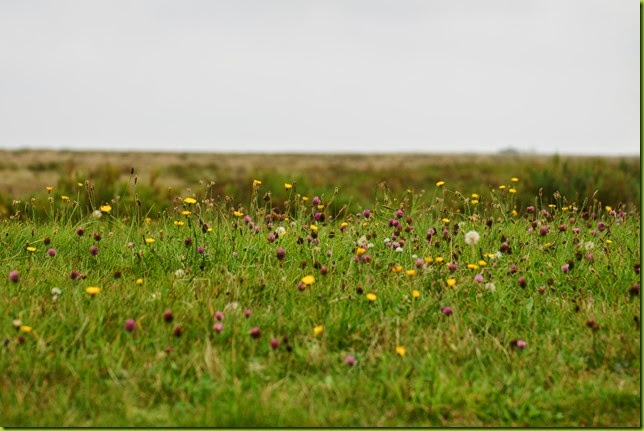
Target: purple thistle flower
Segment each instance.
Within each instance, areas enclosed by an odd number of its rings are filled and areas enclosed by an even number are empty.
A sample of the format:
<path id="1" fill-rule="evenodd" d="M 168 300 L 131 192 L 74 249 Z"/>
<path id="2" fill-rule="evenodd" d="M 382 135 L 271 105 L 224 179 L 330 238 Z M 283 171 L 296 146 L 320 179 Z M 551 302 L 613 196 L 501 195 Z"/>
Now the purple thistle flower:
<path id="1" fill-rule="evenodd" d="M 518 279 L 518 283 L 521 288 L 525 288 L 526 284 L 526 280 L 525 277 L 521 277 Z"/>
<path id="2" fill-rule="evenodd" d="M 223 324 L 219 322 L 218 322 L 213 325 L 213 330 L 218 333 L 221 333 L 223 329 Z"/>
<path id="3" fill-rule="evenodd" d="M 606 224 L 603 222 L 599 222 L 597 226 L 597 229 L 601 232 L 605 230 L 606 228 Z"/>
<path id="4" fill-rule="evenodd" d="M 355 357 L 352 355 L 350 354 L 346 356 L 345 360 L 345 364 L 349 366 L 351 366 L 355 365 L 356 361 Z"/>
<path id="5" fill-rule="evenodd" d="M 276 251 L 276 256 L 278 260 L 283 260 L 285 257 L 285 249 L 280 247 Z"/>
<path id="6" fill-rule="evenodd" d="M 398 218 L 402 218 L 404 215 L 404 211 L 402 209 L 398 209 L 395 214 L 396 217 Z"/>
<path id="7" fill-rule="evenodd" d="M 78 227 L 76 230 L 76 234 L 79 236 L 82 236 L 84 233 L 84 229 L 82 227 Z"/>
<path id="8" fill-rule="evenodd" d="M 51 257 L 52 257 L 56 256 L 57 252 L 56 249 L 52 248 L 50 248 L 47 252 L 47 254 Z"/>
<path id="9" fill-rule="evenodd" d="M 474 281 L 478 283 L 480 283 L 484 281 L 483 275 L 479 273 L 474 277 Z"/>
<path id="10" fill-rule="evenodd" d="M 572 232 L 575 234 L 579 234 L 581 231 L 581 229 L 577 227 L 576 227 L 572 229 Z"/>
<path id="11" fill-rule="evenodd" d="M 202 254 L 205 252 L 205 248 L 203 246 L 199 246 L 197 249 L 197 253 Z"/>
<path id="12" fill-rule="evenodd" d="M 270 347 L 274 350 L 278 348 L 279 346 L 279 342 L 276 338 L 272 338 L 270 342 Z"/>
<path id="13" fill-rule="evenodd" d="M 369 209 L 365 209 L 363 213 L 363 215 L 365 218 L 369 218 L 371 215 L 372 214 L 370 210 Z"/>
<path id="14" fill-rule="evenodd" d="M 321 204 L 322 203 L 321 199 L 317 196 L 315 196 L 312 200 L 312 204 L 316 206 Z"/>
<path id="15" fill-rule="evenodd" d="M 539 235 L 544 236 L 548 234 L 549 230 L 547 226 L 541 226 L 539 230 Z"/>
<path id="16" fill-rule="evenodd" d="M 570 267 L 570 265 L 569 264 L 565 264 L 561 266 L 561 268 L 562 272 L 567 273 L 569 271 Z"/>
<path id="17" fill-rule="evenodd" d="M 172 311 L 170 309 L 166 309 L 163 314 L 163 317 L 164 321 L 168 322 L 172 322 L 173 318 L 174 318 L 173 315 Z"/>
<path id="18" fill-rule="evenodd" d="M 89 251 L 90 255 L 94 256 L 98 255 L 99 251 L 98 247 L 96 245 L 92 245 L 91 247 L 90 245 Z"/>
<path id="19" fill-rule="evenodd" d="M 252 312 L 250 309 L 246 309 L 243 314 L 244 314 L 245 318 L 249 318 L 251 316 Z"/>
<path id="20" fill-rule="evenodd" d="M 133 319 L 127 319 L 124 325 L 124 329 L 129 332 L 131 332 L 135 330 L 136 324 L 135 320 Z"/>
<path id="21" fill-rule="evenodd" d="M 457 270 L 458 268 L 458 267 L 457 263 L 453 262 L 450 262 L 447 266 L 450 271 L 453 272 Z"/>
<path id="22" fill-rule="evenodd" d="M 533 206 L 529 206 L 526 208 L 526 212 L 529 213 L 534 213 L 535 209 L 535 207 Z"/>
<path id="23" fill-rule="evenodd" d="M 448 306 L 445 306 L 441 308 L 441 312 L 447 316 L 450 316 L 453 312 L 452 308 Z"/>
<path id="24" fill-rule="evenodd" d="M 222 312 L 218 310 L 218 311 L 215 312 L 214 316 L 216 320 L 221 321 L 224 319 L 224 315 L 223 312 Z"/>
<path id="25" fill-rule="evenodd" d="M 255 339 L 257 339 L 261 337 L 261 332 L 259 327 L 252 327 L 250 331 L 250 336 Z"/>

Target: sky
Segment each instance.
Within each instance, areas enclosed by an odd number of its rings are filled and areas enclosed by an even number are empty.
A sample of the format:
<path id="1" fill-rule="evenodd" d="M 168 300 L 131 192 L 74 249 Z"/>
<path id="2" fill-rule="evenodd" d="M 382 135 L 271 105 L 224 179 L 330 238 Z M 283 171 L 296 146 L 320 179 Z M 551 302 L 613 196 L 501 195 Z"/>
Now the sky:
<path id="1" fill-rule="evenodd" d="M 0 149 L 35 148 L 91 150 L 246 152 L 353 152 L 492 153 L 508 149 L 547 154 L 640 155 L 640 2 L 636 0 L 84 0 L 0 0 Z"/>

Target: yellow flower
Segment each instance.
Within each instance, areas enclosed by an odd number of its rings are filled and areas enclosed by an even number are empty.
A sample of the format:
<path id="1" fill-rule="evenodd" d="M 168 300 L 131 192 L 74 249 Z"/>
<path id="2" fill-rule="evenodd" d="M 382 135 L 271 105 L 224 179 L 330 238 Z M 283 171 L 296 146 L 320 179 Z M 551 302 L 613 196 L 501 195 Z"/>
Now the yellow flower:
<path id="1" fill-rule="evenodd" d="M 605 207 L 606 212 L 607 211 L 611 211 L 612 209 L 612 207 L 607 205 Z"/>
<path id="2" fill-rule="evenodd" d="M 314 225 L 310 225 L 310 229 L 313 231 L 317 232 L 318 230 L 318 226 Z"/>
<path id="3" fill-rule="evenodd" d="M 561 208 L 563 212 L 564 211 L 568 211 L 569 209 L 569 207 L 567 206 L 565 206 Z"/>
<path id="4" fill-rule="evenodd" d="M 472 193 L 471 196 L 472 199 L 479 199 L 480 195 L 479 197 L 479 194 L 476 193 Z"/>
<path id="5" fill-rule="evenodd" d="M 53 191 L 54 188 L 52 186 L 48 186 L 47 185 L 46 190 L 49 192 Z"/>
<path id="6" fill-rule="evenodd" d="M 516 193 L 516 189 L 515 188 L 511 188 L 507 191 L 510 193 Z"/>
<path id="7" fill-rule="evenodd" d="M 424 260 L 426 263 L 430 264 L 434 262 L 434 259 L 431 257 L 425 257 Z"/>
<path id="8" fill-rule="evenodd" d="M 402 266 L 398 265 L 397 265 L 392 268 L 392 272 L 397 273 L 401 272 L 403 268 Z"/>
<path id="9" fill-rule="evenodd" d="M 487 263 L 483 260 L 479 260 L 478 263 L 479 266 L 483 267 L 487 265 Z"/>
<path id="10" fill-rule="evenodd" d="M 112 208 L 109 204 L 104 204 L 106 205 L 102 205 L 99 207 L 100 211 L 107 213 L 109 213 L 110 212 Z"/>
<path id="11" fill-rule="evenodd" d="M 303 196 L 301 197 L 302 201 L 307 201 L 310 199 L 308 198 L 309 197 Z"/>
<path id="12" fill-rule="evenodd" d="M 552 209 L 556 208 L 556 205 L 555 204 L 549 204 L 549 206 L 548 204 L 549 208 L 554 208 Z"/>
<path id="13" fill-rule="evenodd" d="M 263 184 L 262 183 L 262 181 L 254 179 L 253 181 L 253 185 L 255 186 Z"/>
<path id="14" fill-rule="evenodd" d="M 362 227 L 367 227 L 369 224 L 370 223 L 365 221 L 362 225 L 364 226 Z"/>
<path id="15" fill-rule="evenodd" d="M 325 204 L 319 204 L 318 206 L 317 204 L 317 209 L 321 211 L 322 210 L 323 210 L 325 206 L 323 205 Z"/>
<path id="16" fill-rule="evenodd" d="M 511 213 L 513 217 L 514 215 L 514 217 L 518 216 L 518 212 L 517 211 L 513 209 Z"/>
<path id="17" fill-rule="evenodd" d="M 83 183 L 79 182 L 77 184 L 78 187 L 82 187 L 85 185 Z"/>
<path id="18" fill-rule="evenodd" d="M 447 223 L 451 222 L 449 221 L 451 220 L 447 218 L 443 218 L 442 221 L 442 222 Z"/>
<path id="19" fill-rule="evenodd" d="M 174 221 L 174 224 L 177 226 L 183 226 L 184 224 L 184 222 L 182 221 Z"/>
<path id="20" fill-rule="evenodd" d="M 304 276 L 301 280 L 302 283 L 309 286 L 315 283 L 315 279 L 313 275 L 306 275 L 308 276 Z"/>
<path id="21" fill-rule="evenodd" d="M 499 189 L 503 190 L 507 187 L 505 185 L 501 185 L 500 187 L 499 185 Z"/>
<path id="22" fill-rule="evenodd" d="M 456 279 L 454 278 L 448 278 L 446 281 L 448 286 L 451 287 L 455 286 L 456 282 Z"/>
<path id="23" fill-rule="evenodd" d="M 143 280 L 142 278 L 138 278 L 136 281 L 137 286 L 138 285 L 142 285 L 143 284 Z"/>
<path id="24" fill-rule="evenodd" d="M 184 202 L 187 204 L 195 204 L 197 202 L 196 199 L 189 197 L 188 197 L 184 199 Z"/>
<path id="25" fill-rule="evenodd" d="M 293 185 L 289 183 L 285 183 L 284 186 L 286 190 L 288 190 L 292 189 Z"/>
<path id="26" fill-rule="evenodd" d="M 479 202 L 480 201 L 476 199 L 472 199 L 474 200 L 471 200 L 471 204 L 478 204 Z"/>
<path id="27" fill-rule="evenodd" d="M 410 270 L 406 270 L 406 274 L 411 277 L 412 275 L 413 277 L 416 273 L 417 272 L 413 269 L 408 269 Z"/>
<path id="28" fill-rule="evenodd" d="M 35 252 L 36 250 L 36 248 L 32 246 L 29 246 L 25 249 L 30 252 Z"/>
<path id="29" fill-rule="evenodd" d="M 65 195 L 62 195 L 61 198 L 61 200 L 65 202 L 69 201 L 69 197 Z"/>
<path id="30" fill-rule="evenodd" d="M 612 240 L 608 239 L 605 240 L 606 244 L 611 244 L 612 242 Z"/>
<path id="31" fill-rule="evenodd" d="M 155 242 L 155 239 L 151 238 L 146 238 L 145 241 L 147 244 L 151 244 Z"/>
<path id="32" fill-rule="evenodd" d="M 324 330 L 324 326 L 322 325 L 317 325 L 319 326 L 315 326 L 313 330 L 315 336 L 317 336 L 321 334 Z"/>
<path id="33" fill-rule="evenodd" d="M 233 213 L 235 217 L 242 217 L 244 215 L 243 212 L 235 211 Z"/>
<path id="34" fill-rule="evenodd" d="M 100 291 L 101 290 L 99 287 L 91 286 L 90 286 L 85 289 L 87 293 L 91 296 L 93 296 L 97 295 Z"/>
<path id="35" fill-rule="evenodd" d="M 438 263 L 442 263 L 444 260 L 444 258 L 442 257 L 437 257 L 436 259 L 435 257 L 435 262 Z"/>
<path id="36" fill-rule="evenodd" d="M 515 177 L 511 178 L 511 181 L 514 182 L 518 182 L 519 180 L 519 178 Z"/>
<path id="37" fill-rule="evenodd" d="M 146 217 L 144 220 L 145 223 L 148 224 L 150 223 L 152 219 L 150 217 Z"/>
<path id="38" fill-rule="evenodd" d="M 437 187 L 440 187 L 444 185 L 445 183 L 445 181 L 438 181 L 436 184 Z"/>
<path id="39" fill-rule="evenodd" d="M 376 295 L 372 293 L 367 293 L 366 296 L 367 300 L 372 301 L 370 302 L 376 301 L 377 297 Z"/>
<path id="40" fill-rule="evenodd" d="M 469 263 L 468 265 L 467 263 L 467 267 L 470 269 L 476 270 L 480 268 L 479 267 L 478 265 Z"/>
<path id="41" fill-rule="evenodd" d="M 361 255 L 365 254 L 366 253 L 366 249 L 362 247 L 360 247 L 356 249 L 356 255 L 360 256 Z"/>
<path id="42" fill-rule="evenodd" d="M 413 290 L 412 293 L 412 297 L 416 299 L 417 298 L 420 296 L 420 292 L 417 290 Z"/>
<path id="43" fill-rule="evenodd" d="M 400 356 L 404 356 L 406 354 L 406 350 L 405 347 L 401 346 L 397 346 L 396 349 L 396 353 Z"/>
<path id="44" fill-rule="evenodd" d="M 20 327 L 20 332 L 26 333 L 30 333 L 32 331 L 32 327 L 31 326 L 23 325 L 21 326 Z"/>
<path id="45" fill-rule="evenodd" d="M 180 213 L 184 216 L 188 216 L 192 214 L 191 211 L 185 210 Z"/>
<path id="46" fill-rule="evenodd" d="M 348 224 L 347 222 L 342 222 L 341 225 L 341 227 L 345 227 L 349 225 Z"/>

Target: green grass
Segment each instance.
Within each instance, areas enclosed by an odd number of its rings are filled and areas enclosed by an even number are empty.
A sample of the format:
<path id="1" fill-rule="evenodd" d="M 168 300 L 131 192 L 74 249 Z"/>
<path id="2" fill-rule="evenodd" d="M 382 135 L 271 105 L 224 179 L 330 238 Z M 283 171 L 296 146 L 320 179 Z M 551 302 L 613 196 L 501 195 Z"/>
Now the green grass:
<path id="1" fill-rule="evenodd" d="M 632 205 L 620 205 L 613 216 L 599 201 L 572 202 L 559 195 L 550 199 L 522 194 L 521 181 L 481 193 L 479 204 L 472 204 L 471 190 L 453 190 L 447 177 L 444 187 L 427 186 L 424 194 L 403 189 L 379 189 L 372 183 L 374 202 L 355 211 L 344 206 L 341 193 L 321 196 L 324 207 L 313 206 L 314 188 L 289 192 L 274 184 L 249 184 L 249 200 L 197 196 L 197 203 L 185 203 L 186 193 L 137 204 L 134 186 L 110 202 L 111 210 L 98 218 L 90 212 L 106 202 L 82 185 L 64 202 L 56 191 L 36 193 L 33 201 L 15 203 L 0 226 L 0 260 L 6 275 L 0 283 L 0 425 L 10 426 L 640 426 L 640 303 L 639 288 L 640 214 Z M 478 244 L 465 244 L 465 233 L 474 229 L 481 235 Z M 268 192 L 286 195 L 279 205 L 263 197 Z M 213 330 L 217 310 L 223 312 L 223 331 Z M 267 237 L 281 227 L 285 231 L 272 243 Z M 127 318 L 137 321 L 134 331 L 124 329 Z M 405 242 L 398 252 L 385 239 Z M 85 291 L 89 285 L 101 288 L 93 298 Z M 309 287 L 300 283 L 307 274 L 316 279 Z M 164 321 L 165 309 L 172 309 L 173 322 Z M 253 327 L 261 328 L 260 338 L 249 336 Z M 169 207 L 163 211 L 143 211 L 156 205 Z M 283 261 L 275 255 L 279 246 L 286 251 Z M 19 272 L 19 282 L 8 279 L 12 270 Z M 516 202 L 533 202 L 535 212 Z M 361 213 L 368 207 L 373 212 L 367 220 Z M 348 354 L 356 358 L 353 367 L 346 363 Z M 90 256 L 90 246 L 98 246 L 98 255 Z M 399 220 L 400 229 L 390 225 L 390 219 Z M 441 312 L 442 307 L 452 307 L 452 315 Z M 250 216 L 250 224 L 233 211 Z M 52 288 L 62 291 L 55 299 Z M 428 240 L 429 228 L 437 232 Z M 517 348 L 517 339 L 528 344 Z"/>

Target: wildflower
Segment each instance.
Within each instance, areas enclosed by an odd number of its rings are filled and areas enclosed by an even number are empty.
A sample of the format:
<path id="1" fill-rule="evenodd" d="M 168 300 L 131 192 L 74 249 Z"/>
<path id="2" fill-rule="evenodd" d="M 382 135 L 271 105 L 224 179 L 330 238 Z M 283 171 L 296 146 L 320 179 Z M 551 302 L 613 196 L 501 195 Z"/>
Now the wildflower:
<path id="1" fill-rule="evenodd" d="M 487 263 L 483 260 L 479 260 L 478 263 L 479 266 L 482 267 L 487 266 Z"/>
<path id="2" fill-rule="evenodd" d="M 438 263 L 442 263 L 444 260 L 444 258 L 442 257 L 437 257 L 436 259 L 435 257 L 435 262 Z"/>
<path id="3" fill-rule="evenodd" d="M 248 309 L 244 310 L 244 314 L 243 312 L 245 318 L 249 318 L 251 316 L 252 312 L 250 309 Z"/>
<path id="4" fill-rule="evenodd" d="M 181 325 L 179 324 L 178 324 L 174 326 L 172 332 L 175 337 L 181 337 L 183 333 L 183 329 Z M 166 353 L 170 353 L 171 352 L 171 348 L 169 347 L 167 348 L 166 349 Z"/>
<path id="5" fill-rule="evenodd" d="M 570 266 L 569 264 L 565 264 L 561 266 L 561 271 L 565 273 L 569 272 Z"/>
<path id="6" fill-rule="evenodd" d="M 22 325 L 22 321 L 19 319 L 14 319 L 12 322 L 12 324 L 16 330 L 19 330 Z"/>
<path id="7" fill-rule="evenodd" d="M 184 199 L 184 203 L 189 204 L 195 204 L 197 202 L 196 199 L 195 199 L 191 197 L 188 197 Z"/>
<path id="8" fill-rule="evenodd" d="M 51 257 L 57 256 L 55 255 L 57 254 L 56 249 L 52 248 L 51 248 L 47 251 L 47 254 Z"/>
<path id="9" fill-rule="evenodd" d="M 187 210 L 185 210 L 181 212 L 181 215 L 186 216 L 188 216 L 192 214 L 192 212 Z"/>
<path id="10" fill-rule="evenodd" d="M 447 267 L 451 272 L 455 272 L 458 268 L 458 266 L 456 262 L 450 262 L 447 266 Z"/>
<path id="11" fill-rule="evenodd" d="M 478 283 L 480 283 L 484 280 L 483 275 L 479 273 L 480 274 L 478 274 L 474 277 L 474 281 Z"/>
<path id="12" fill-rule="evenodd" d="M 317 336 L 321 334 L 324 330 L 324 326 L 322 325 L 318 325 L 320 326 L 315 326 L 313 330 L 314 335 Z"/>
<path id="13" fill-rule="evenodd" d="M 97 246 L 96 245 L 92 245 L 91 247 L 90 245 L 89 251 L 90 255 L 95 256 L 99 253 L 99 250 Z"/>
<path id="14" fill-rule="evenodd" d="M 527 347 L 527 342 L 523 340 L 513 340 L 511 343 L 512 347 L 522 350 L 526 347 Z"/>
<path id="15" fill-rule="evenodd" d="M 101 289 L 99 287 L 91 286 L 90 286 L 85 289 L 88 294 L 93 297 L 99 293 Z"/>
<path id="16" fill-rule="evenodd" d="M 260 328 L 258 327 L 253 327 L 252 329 L 251 327 L 250 333 L 251 337 L 256 339 L 260 337 L 261 335 Z"/>
<path id="17" fill-rule="evenodd" d="M 36 248 L 32 246 L 29 246 L 25 249 L 30 252 L 35 252 L 36 250 Z"/>
<path id="18" fill-rule="evenodd" d="M 502 190 L 503 190 L 507 187 L 504 185 L 500 185 L 498 188 Z"/>
<path id="19" fill-rule="evenodd" d="M 213 324 L 213 330 L 218 333 L 221 333 L 223 329 L 224 328 L 222 323 L 218 322 Z M 255 338 L 259 338 L 254 336 L 253 335 L 253 333 L 251 329 L 251 336 L 253 336 Z M 257 327 L 258 333 L 258 337 L 259 335 L 259 330 Z M 254 327 L 253 329 L 255 329 Z"/>
<path id="20" fill-rule="evenodd" d="M 13 270 L 9 272 L 8 279 L 12 282 L 16 283 L 18 282 L 20 278 L 19 273 L 17 270 Z"/>
<path id="21" fill-rule="evenodd" d="M 453 312 L 452 308 L 448 306 L 443 306 L 440 311 L 447 316 L 450 316 Z"/>
<path id="22" fill-rule="evenodd" d="M 594 247 L 594 243 L 590 241 L 586 241 L 588 242 L 585 242 L 584 247 L 587 251 L 592 250 Z"/>
<path id="23" fill-rule="evenodd" d="M 425 264 L 425 260 L 422 258 L 417 258 L 415 262 L 415 266 L 418 268 L 423 268 Z"/>
<path id="24" fill-rule="evenodd" d="M 366 296 L 367 300 L 372 301 L 370 302 L 376 301 L 377 297 L 376 295 L 372 293 L 368 293 Z"/>
<path id="25" fill-rule="evenodd" d="M 205 251 L 205 247 L 201 246 L 198 246 L 197 251 L 198 254 L 203 254 Z"/>
<path id="26" fill-rule="evenodd" d="M 163 318 L 165 322 L 172 322 L 174 318 L 172 311 L 170 309 L 166 309 L 163 314 Z"/>
<path id="27" fill-rule="evenodd" d="M 511 188 L 507 190 L 509 191 L 507 192 L 512 193 L 516 193 L 516 189 L 515 188 Z"/>
<path id="28" fill-rule="evenodd" d="M 495 284 L 491 282 L 487 283 L 484 285 L 485 289 L 491 292 L 495 292 L 496 288 Z"/>
<path id="29" fill-rule="evenodd" d="M 365 209 L 363 213 L 363 215 L 365 218 L 369 218 L 371 215 L 371 211 L 369 209 Z"/>
<path id="30" fill-rule="evenodd" d="M 257 186 L 262 184 L 262 181 L 254 179 L 253 182 L 253 186 Z"/>
<path id="31" fill-rule="evenodd" d="M 450 222 L 450 219 L 446 218 L 444 218 L 443 217 L 442 222 L 447 224 L 448 223 Z"/>
<path id="32" fill-rule="evenodd" d="M 179 227 L 184 225 L 184 222 L 182 221 L 176 221 L 176 219 L 173 223 L 175 224 L 173 225 L 179 226 Z"/>
<path id="33" fill-rule="evenodd" d="M 629 290 L 630 295 L 633 296 L 638 296 L 640 293 L 640 285 L 637 283 L 636 283 L 632 285 L 632 286 Z"/>
<path id="34" fill-rule="evenodd" d="M 469 263 L 467 265 L 468 269 L 472 269 L 475 270 L 479 269 L 479 266 L 475 264 Z"/>
<path id="35" fill-rule="evenodd" d="M 124 325 L 124 329 L 129 332 L 131 332 L 135 330 L 136 324 L 135 320 L 133 319 L 127 319 Z"/>
<path id="36" fill-rule="evenodd" d="M 539 230 L 539 235 L 544 236 L 548 234 L 549 230 L 547 226 L 541 226 Z"/>
<path id="37" fill-rule="evenodd" d="M 285 249 L 280 247 L 276 251 L 276 256 L 278 260 L 283 260 L 285 256 Z"/>
<path id="38" fill-rule="evenodd" d="M 155 242 L 155 239 L 153 238 L 146 238 L 145 240 L 146 244 L 151 244 Z"/>
<path id="39" fill-rule="evenodd" d="M 534 213 L 535 209 L 535 207 L 533 206 L 530 206 L 526 207 L 526 212 L 529 213 Z"/>
<path id="40" fill-rule="evenodd" d="M 480 239 L 480 237 L 479 233 L 473 230 L 468 232 L 465 235 L 465 243 L 469 245 L 473 245 L 477 243 Z"/>
<path id="41" fill-rule="evenodd" d="M 611 244 L 612 242 L 612 240 L 608 239 L 606 239 L 605 242 L 607 244 Z"/>
<path id="42" fill-rule="evenodd" d="M 403 267 L 399 265 L 397 265 L 392 268 L 392 272 L 397 273 L 402 271 Z"/>
<path id="43" fill-rule="evenodd" d="M 51 289 L 51 293 L 54 298 L 55 298 L 61 295 L 62 292 L 60 288 L 55 287 Z"/>
<path id="44" fill-rule="evenodd" d="M 456 279 L 454 278 L 448 278 L 446 281 L 448 286 L 451 287 L 455 286 L 456 282 Z"/>
<path id="45" fill-rule="evenodd" d="M 92 217 L 98 219 L 100 219 L 102 217 L 102 213 L 101 211 L 97 209 L 92 212 Z"/>
<path id="46" fill-rule="evenodd" d="M 606 228 L 606 224 L 603 222 L 599 222 L 597 226 L 597 229 L 601 232 L 605 230 Z"/>
<path id="47" fill-rule="evenodd" d="M 518 283 L 521 288 L 525 288 L 526 282 L 526 281 L 525 277 L 521 277 L 518 279 Z"/>
<path id="48" fill-rule="evenodd" d="M 436 183 L 436 187 L 442 187 L 445 183 L 445 181 L 439 181 Z"/>
<path id="49" fill-rule="evenodd" d="M 48 192 L 49 194 L 52 190 L 53 191 L 54 188 L 51 186 L 47 186 L 46 189 Z"/>
<path id="50" fill-rule="evenodd" d="M 434 259 L 431 257 L 425 257 L 424 260 L 427 264 L 430 264 L 434 262 Z"/>
<path id="51" fill-rule="evenodd" d="M 285 183 L 284 186 L 285 189 L 288 190 L 292 189 L 293 187 L 293 185 L 289 183 Z"/>
<path id="52" fill-rule="evenodd" d="M 108 204 L 104 204 L 106 205 L 101 205 L 99 208 L 101 212 L 109 213 L 112 209 L 112 207 Z"/>
<path id="53" fill-rule="evenodd" d="M 32 331 L 32 327 L 27 325 L 21 325 L 19 331 L 25 333 L 30 333 Z"/>
<path id="54" fill-rule="evenodd" d="M 396 353 L 400 356 L 405 356 L 406 352 L 406 351 L 405 347 L 401 346 L 397 346 L 395 350 L 396 350 Z"/>
<path id="55" fill-rule="evenodd" d="M 214 316 L 216 320 L 221 321 L 224 319 L 224 315 L 223 312 L 222 312 L 218 310 L 218 311 L 215 312 Z"/>
<path id="56" fill-rule="evenodd" d="M 185 276 L 185 271 L 183 269 L 179 269 L 175 271 L 174 274 L 176 278 L 181 278 Z"/>
<path id="57" fill-rule="evenodd" d="M 315 283 L 315 279 L 313 275 L 307 275 L 302 278 L 301 281 L 304 285 L 309 286 Z"/>
<path id="58" fill-rule="evenodd" d="M 68 196 L 64 195 L 62 195 L 61 198 L 62 201 L 65 202 L 69 201 L 70 198 Z"/>
<path id="59" fill-rule="evenodd" d="M 416 299 L 420 296 L 420 292 L 417 290 L 413 290 L 412 292 L 412 296 L 415 300 Z"/>
<path id="60" fill-rule="evenodd" d="M 352 355 L 350 354 L 345 357 L 345 363 L 346 365 L 351 366 L 355 365 L 356 361 L 355 357 Z"/>
<path id="61" fill-rule="evenodd" d="M 587 255 L 586 253 L 585 259 L 592 262 L 593 260 L 594 262 L 594 257 L 593 253 L 588 253 Z"/>
<path id="62" fill-rule="evenodd" d="M 313 196 L 312 202 L 311 200 L 312 205 L 317 206 L 322 204 L 322 203 L 321 199 L 317 196 L 315 196 L 314 198 Z"/>

